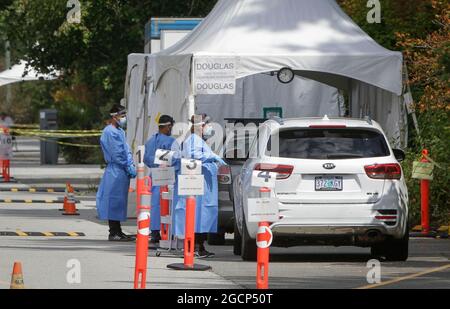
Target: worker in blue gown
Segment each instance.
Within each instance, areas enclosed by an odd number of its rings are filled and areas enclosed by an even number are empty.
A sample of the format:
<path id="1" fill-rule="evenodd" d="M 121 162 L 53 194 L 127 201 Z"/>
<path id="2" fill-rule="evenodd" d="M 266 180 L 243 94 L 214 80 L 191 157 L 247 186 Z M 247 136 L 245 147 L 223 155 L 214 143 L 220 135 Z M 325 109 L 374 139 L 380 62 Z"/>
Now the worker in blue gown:
<path id="1" fill-rule="evenodd" d="M 170 115 L 162 115 L 158 120 L 158 133 L 155 133 L 148 141 L 145 146 L 145 153 L 143 161 L 150 168 L 155 168 L 160 166 L 154 163 L 156 150 L 158 149 L 176 151 L 176 140 L 171 136 L 174 120 Z M 160 211 L 160 186 L 152 186 L 151 215 L 151 243 L 158 243 L 161 238 L 160 231 L 161 222 Z"/>
<path id="2" fill-rule="evenodd" d="M 126 221 L 127 215 L 128 194 L 130 182 L 130 178 L 136 178 L 136 170 L 129 145 L 126 142 L 124 128 L 126 124 L 126 111 L 124 107 L 116 104 L 110 111 L 111 120 L 109 125 L 105 127 L 100 138 L 100 142 L 105 161 L 107 165 L 96 196 L 96 203 L 99 220 L 108 220 L 109 226 L 109 241 L 132 241 L 136 238 L 124 234 L 121 228 L 121 222 Z"/>
<path id="3" fill-rule="evenodd" d="M 208 138 L 212 137 L 212 127 L 209 123 L 207 115 L 194 115 L 191 119 L 191 133 L 180 146 L 181 156 L 183 158 L 200 160 L 202 163 L 202 173 L 204 177 L 204 196 L 196 196 L 195 237 L 195 253 L 197 257 L 211 257 L 215 254 L 207 251 L 204 244 L 208 233 L 217 233 L 218 219 L 218 189 L 217 176 L 219 165 L 227 165 L 218 155 L 214 153 L 206 142 Z M 184 236 L 185 232 L 185 206 L 186 197 L 180 196 L 174 196 L 175 209 L 174 232 L 176 236 Z"/>

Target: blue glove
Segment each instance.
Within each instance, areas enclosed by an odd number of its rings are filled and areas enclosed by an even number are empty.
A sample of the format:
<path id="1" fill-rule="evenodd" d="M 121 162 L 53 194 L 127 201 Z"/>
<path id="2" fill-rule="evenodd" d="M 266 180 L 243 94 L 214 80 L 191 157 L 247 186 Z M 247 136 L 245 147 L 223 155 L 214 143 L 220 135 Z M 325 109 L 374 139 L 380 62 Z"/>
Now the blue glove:
<path id="1" fill-rule="evenodd" d="M 219 165 L 224 166 L 228 166 L 228 165 L 222 158 L 218 157 L 217 156 L 216 161 L 217 161 Z"/>
<path id="2" fill-rule="evenodd" d="M 137 175 L 135 166 L 133 165 L 131 165 L 127 167 L 127 172 L 129 177 L 133 179 L 136 178 Z"/>

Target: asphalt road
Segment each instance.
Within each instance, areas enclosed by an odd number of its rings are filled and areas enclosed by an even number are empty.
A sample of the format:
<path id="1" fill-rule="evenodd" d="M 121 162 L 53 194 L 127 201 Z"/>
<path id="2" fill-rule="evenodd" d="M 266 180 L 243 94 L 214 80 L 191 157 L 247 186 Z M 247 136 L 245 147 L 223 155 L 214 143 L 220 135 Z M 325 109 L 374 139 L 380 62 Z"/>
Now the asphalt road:
<path id="1" fill-rule="evenodd" d="M 367 284 L 367 272 L 373 268 L 367 268 L 367 262 L 372 259 L 369 249 L 352 247 L 311 247 L 271 248 L 269 271 L 269 283 L 271 288 L 325 288 L 329 289 L 350 288 L 423 288 L 427 289 L 450 288 L 450 239 L 435 239 L 414 238 L 410 239 L 410 258 L 405 262 L 390 262 L 380 261 L 381 285 Z M 239 256 L 233 256 L 232 245 L 210 247 L 216 254 L 216 258 L 201 262 L 211 265 L 216 273 L 244 288 L 255 288 L 256 263 L 242 261 Z M 420 274 L 428 271 L 434 271 L 427 274 Z M 411 275 L 418 276 L 409 279 Z M 400 280 L 393 283 L 393 279 Z"/>
<path id="2" fill-rule="evenodd" d="M 132 288 L 133 283 L 135 243 L 114 243 L 106 241 L 107 226 L 95 218 L 95 202 L 83 201 L 78 206 L 80 216 L 68 217 L 62 216 L 58 209 L 61 205 L 31 204 L 0 204 L 0 231 L 67 232 L 75 231 L 85 233 L 84 237 L 54 237 L 0 236 L 0 288 L 8 288 L 13 262 L 21 261 L 23 265 L 25 285 L 29 288 Z M 313 247 L 271 248 L 271 262 L 269 268 L 269 283 L 271 288 L 358 288 L 362 287 L 377 288 L 450 288 L 450 239 L 420 239 L 416 238 L 410 241 L 410 259 L 406 262 L 381 262 L 380 272 L 382 285 L 368 285 L 366 278 L 368 272 L 367 261 L 371 259 L 368 249 L 348 247 Z M 239 256 L 234 256 L 232 250 L 232 239 L 227 239 L 226 246 L 209 246 L 210 250 L 216 253 L 216 257 L 210 259 L 196 260 L 197 263 L 206 264 L 212 266 L 212 271 L 202 272 L 179 272 L 167 269 L 167 264 L 183 262 L 182 258 L 163 255 L 157 258 L 154 249 L 149 252 L 148 288 L 214 288 L 218 289 L 239 288 L 255 288 L 256 262 L 243 262 Z M 81 283 L 68 283 L 67 278 L 70 268 L 67 263 L 75 258 L 81 264 Z M 132 219 L 125 226 L 125 230 L 130 233 L 135 232 L 135 223 Z M 10 195 L 23 195 L 23 193 L 15 193 Z M 43 198 L 53 196 L 44 194 Z"/>
<path id="3" fill-rule="evenodd" d="M 96 219 L 95 197 L 83 196 L 77 207 L 81 216 L 61 216 L 61 204 L 0 203 L 0 232 L 82 232 L 85 236 L 73 237 L 0 236 L 0 289 L 9 288 L 13 263 L 18 261 L 22 262 L 25 288 L 119 288 L 128 289 L 133 287 L 135 255 L 135 243 L 116 243 L 107 241 L 108 226 Z M 374 270 L 366 266 L 371 257 L 368 249 L 349 247 L 313 247 L 271 248 L 269 272 L 269 287 L 274 288 L 389 288 L 423 288 L 427 289 L 450 288 L 450 239 L 435 239 L 413 238 L 410 242 L 410 258 L 405 262 L 381 262 L 379 284 L 369 284 L 366 278 L 369 271 Z M 149 252 L 147 279 L 148 289 L 201 288 L 226 289 L 233 288 L 255 288 L 256 262 L 243 262 L 240 257 L 232 254 L 232 235 L 227 235 L 227 244 L 223 246 L 209 246 L 209 250 L 217 253 L 214 258 L 195 261 L 212 266 L 212 270 L 204 272 L 181 272 L 168 269 L 167 264 L 183 262 L 182 258 L 163 255 L 158 258 L 154 249 Z M 72 168 L 70 174 L 76 174 L 80 168 L 92 174 L 97 171 L 94 167 L 64 166 L 43 167 L 29 160 L 38 154 L 38 145 L 35 141 L 29 145 L 22 142 L 19 147 L 25 157 L 14 159 L 14 166 L 25 168 L 20 175 L 20 169 L 14 170 L 19 176 L 42 185 L 49 178 L 67 174 L 68 168 Z M 47 193 L 9 192 L 1 191 L 0 199 L 36 199 L 43 200 L 61 198 L 63 193 Z M 79 282 L 68 280 L 74 267 L 73 261 L 79 262 Z M 128 233 L 136 233 L 136 220 L 129 220 L 123 228 Z M 22 184 L 0 184 L 0 188 L 27 186 Z"/>

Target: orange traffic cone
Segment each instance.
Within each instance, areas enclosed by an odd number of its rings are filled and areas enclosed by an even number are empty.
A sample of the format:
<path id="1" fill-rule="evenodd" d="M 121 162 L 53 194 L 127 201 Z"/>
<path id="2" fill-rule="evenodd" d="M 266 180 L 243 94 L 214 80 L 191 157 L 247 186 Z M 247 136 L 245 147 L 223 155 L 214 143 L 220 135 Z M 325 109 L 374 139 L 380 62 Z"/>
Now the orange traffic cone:
<path id="1" fill-rule="evenodd" d="M 69 197 L 67 198 L 67 202 L 64 203 L 64 211 L 63 215 L 80 215 L 77 212 L 75 200 L 73 196 L 73 194 L 69 193 Z"/>
<path id="2" fill-rule="evenodd" d="M 68 190 L 68 193 L 74 193 L 75 191 L 73 187 L 73 185 L 72 187 L 69 181 L 68 183 L 67 181 L 66 186 Z"/>
<path id="3" fill-rule="evenodd" d="M 15 262 L 13 267 L 13 271 L 11 281 L 10 289 L 25 289 L 23 278 L 22 270 L 22 266 L 20 262 Z"/>
<path id="4" fill-rule="evenodd" d="M 59 211 L 66 211 L 68 203 L 68 195 L 70 191 L 70 184 L 68 183 L 66 183 L 65 193 L 63 205 L 63 209 L 59 209 Z"/>

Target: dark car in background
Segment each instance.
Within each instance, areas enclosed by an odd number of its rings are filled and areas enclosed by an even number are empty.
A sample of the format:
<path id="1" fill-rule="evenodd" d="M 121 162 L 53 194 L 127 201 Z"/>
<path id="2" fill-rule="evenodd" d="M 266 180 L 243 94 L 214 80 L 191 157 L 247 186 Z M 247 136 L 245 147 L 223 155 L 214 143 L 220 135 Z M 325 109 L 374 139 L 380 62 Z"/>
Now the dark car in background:
<path id="1" fill-rule="evenodd" d="M 233 185 L 233 181 L 239 173 L 248 156 L 250 143 L 256 134 L 259 124 L 267 120 L 258 118 L 226 118 L 227 124 L 234 124 L 234 128 L 226 132 L 223 145 L 223 149 L 220 150 L 229 166 L 220 166 L 218 173 L 218 205 L 219 209 L 218 222 L 218 233 L 214 234 L 212 233 L 208 235 L 208 244 L 213 245 L 225 245 L 225 233 L 234 233 L 234 208 Z"/>

